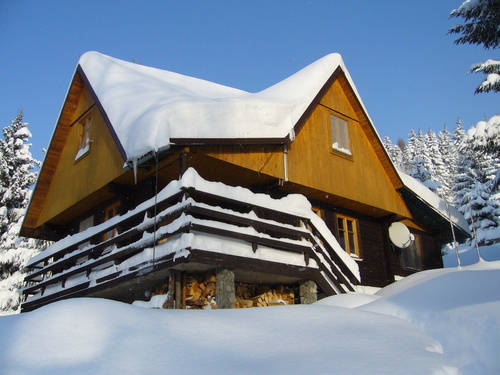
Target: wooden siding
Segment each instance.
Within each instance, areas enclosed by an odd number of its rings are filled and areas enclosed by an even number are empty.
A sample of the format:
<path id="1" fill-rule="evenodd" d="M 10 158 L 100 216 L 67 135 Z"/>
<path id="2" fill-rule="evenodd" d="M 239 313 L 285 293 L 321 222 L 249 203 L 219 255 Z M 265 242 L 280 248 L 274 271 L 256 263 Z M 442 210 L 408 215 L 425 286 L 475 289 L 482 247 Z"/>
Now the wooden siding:
<path id="1" fill-rule="evenodd" d="M 331 207 L 323 210 L 323 218 L 326 224 L 333 234 L 338 238 L 338 231 L 336 221 L 336 212 L 348 215 L 356 219 L 358 227 L 358 237 L 360 249 L 360 259 L 356 261 L 359 268 L 361 279 L 361 284 L 379 287 L 383 287 L 394 281 L 394 279 L 388 253 L 390 250 L 387 238 L 387 223 L 381 221 L 358 215 L 352 212 L 347 212 Z"/>
<path id="2" fill-rule="evenodd" d="M 75 122 L 83 114 L 89 113 L 92 117 L 90 151 L 75 161 L 75 157 L 79 149 L 81 132 L 78 121 L 70 127 L 65 144 L 61 152 L 58 164 L 53 173 L 52 181 L 45 200 L 44 206 L 36 226 L 43 224 L 104 186 L 123 173 L 123 167 L 124 161 L 107 127 L 88 90 L 84 88 L 71 121 Z"/>
<path id="3" fill-rule="evenodd" d="M 401 184 L 374 129 L 343 75 L 337 75 L 331 86 L 320 99 L 318 103 L 312 103 L 312 110 L 308 110 L 310 115 L 299 129 L 295 140 L 287 145 L 192 146 L 191 150 L 283 181 L 288 177 L 283 189 L 293 192 L 301 193 L 315 199 L 321 199 L 326 202 L 379 217 L 394 214 L 402 218 L 411 218 L 411 214 L 396 189 Z M 330 113 L 348 120 L 352 153 L 352 157 L 344 156 L 331 150 Z M 287 176 L 285 172 L 285 146 L 287 150 Z"/>
<path id="4" fill-rule="evenodd" d="M 419 230 L 412 229 L 411 232 L 420 235 L 420 241 L 421 251 L 420 255 L 423 270 L 429 269 L 442 268 L 443 264 L 441 253 L 442 244 L 433 236 Z M 390 255 L 391 265 L 395 275 L 407 276 L 416 272 L 416 270 L 406 269 L 401 266 L 401 256 L 396 252 L 391 251 Z"/>
<path id="5" fill-rule="evenodd" d="M 374 207 L 406 217 L 412 217 L 407 209 L 402 198 L 395 189 L 394 185 L 374 149 L 373 142 L 365 132 L 338 79 L 333 84 L 306 122 L 291 145 L 288 153 L 289 181 L 298 184 L 314 188 L 323 192 Z M 332 150 L 330 130 L 330 113 L 348 120 L 349 133 L 352 156 L 342 155 Z"/>
<path id="6" fill-rule="evenodd" d="M 284 177 L 284 145 L 243 145 L 239 146 L 205 146 L 197 148 L 196 151 L 223 161 L 249 169 L 256 172 L 283 179 Z"/>

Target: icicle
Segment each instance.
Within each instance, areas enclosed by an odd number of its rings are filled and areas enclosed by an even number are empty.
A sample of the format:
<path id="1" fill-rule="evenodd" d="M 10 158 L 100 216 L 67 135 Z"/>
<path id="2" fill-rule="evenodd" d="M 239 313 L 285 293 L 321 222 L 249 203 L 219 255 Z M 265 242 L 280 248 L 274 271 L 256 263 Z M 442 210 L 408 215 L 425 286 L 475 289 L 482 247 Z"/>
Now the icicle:
<path id="1" fill-rule="evenodd" d="M 133 165 L 134 177 L 134 184 L 137 185 L 137 175 L 138 163 L 137 159 L 133 159 L 132 161 Z"/>

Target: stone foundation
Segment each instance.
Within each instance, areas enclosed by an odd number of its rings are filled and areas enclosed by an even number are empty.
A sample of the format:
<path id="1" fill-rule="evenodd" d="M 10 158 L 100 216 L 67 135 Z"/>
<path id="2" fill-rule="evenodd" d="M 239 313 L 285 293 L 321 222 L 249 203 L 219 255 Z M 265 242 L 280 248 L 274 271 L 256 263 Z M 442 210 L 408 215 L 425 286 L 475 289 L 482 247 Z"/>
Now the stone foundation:
<path id="1" fill-rule="evenodd" d="M 216 278 L 216 303 L 218 309 L 225 309 L 234 308 L 235 306 L 236 297 L 235 290 L 234 273 L 227 269 L 222 269 L 217 271 Z"/>
<path id="2" fill-rule="evenodd" d="M 300 303 L 303 304 L 311 304 L 317 301 L 317 285 L 314 281 L 310 280 L 308 280 L 300 284 L 299 288 L 300 296 Z"/>

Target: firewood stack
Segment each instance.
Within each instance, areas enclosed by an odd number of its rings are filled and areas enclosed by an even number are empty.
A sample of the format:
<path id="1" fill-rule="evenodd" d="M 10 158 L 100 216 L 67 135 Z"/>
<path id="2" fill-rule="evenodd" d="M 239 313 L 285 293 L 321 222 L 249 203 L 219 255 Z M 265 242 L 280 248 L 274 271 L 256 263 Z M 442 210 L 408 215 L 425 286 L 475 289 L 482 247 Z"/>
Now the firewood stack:
<path id="1" fill-rule="evenodd" d="M 241 308 L 258 307 L 282 305 L 289 305 L 294 304 L 294 294 L 292 290 L 282 285 L 279 286 L 274 289 L 268 286 L 263 286 L 252 284 L 238 283 L 236 286 L 236 299 L 235 308 Z"/>
<path id="2" fill-rule="evenodd" d="M 294 304 L 294 300 L 295 296 L 293 290 L 283 285 L 272 287 L 265 285 L 242 283 L 236 283 L 235 288 L 236 299 L 235 308 L 243 308 L 258 307 Z M 185 297 L 185 303 L 184 305 L 186 309 L 211 309 L 216 308 L 216 277 L 212 274 L 206 275 L 186 275 L 183 293 Z M 163 294 L 167 294 L 169 287 L 168 283 L 156 289 L 152 295 Z M 167 309 L 167 303 L 162 307 Z"/>
<path id="3" fill-rule="evenodd" d="M 204 278 L 193 276 L 187 276 L 185 288 L 186 304 L 186 309 L 192 309 L 215 308 L 216 280 L 215 275 L 209 275 Z"/>

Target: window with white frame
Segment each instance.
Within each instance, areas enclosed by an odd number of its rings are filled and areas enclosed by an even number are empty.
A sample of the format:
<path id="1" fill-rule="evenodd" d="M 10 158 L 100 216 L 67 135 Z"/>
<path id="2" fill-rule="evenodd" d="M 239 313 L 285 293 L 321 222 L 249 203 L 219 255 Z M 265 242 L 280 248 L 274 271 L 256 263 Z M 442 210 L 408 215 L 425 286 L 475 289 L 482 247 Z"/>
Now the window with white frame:
<path id="1" fill-rule="evenodd" d="M 348 129 L 348 121 L 332 114 L 330 114 L 331 135 L 332 139 L 332 149 L 334 150 L 348 155 L 352 155 L 351 151 L 350 144 Z"/>

